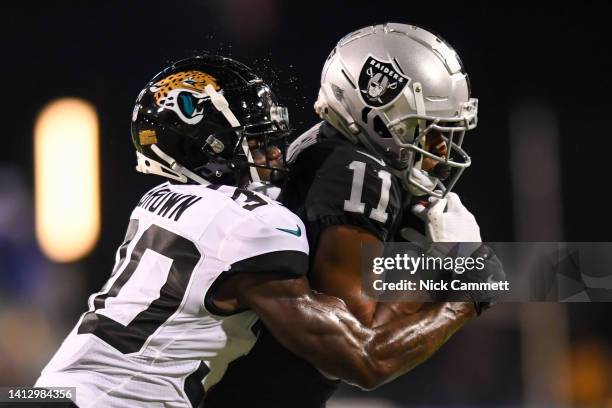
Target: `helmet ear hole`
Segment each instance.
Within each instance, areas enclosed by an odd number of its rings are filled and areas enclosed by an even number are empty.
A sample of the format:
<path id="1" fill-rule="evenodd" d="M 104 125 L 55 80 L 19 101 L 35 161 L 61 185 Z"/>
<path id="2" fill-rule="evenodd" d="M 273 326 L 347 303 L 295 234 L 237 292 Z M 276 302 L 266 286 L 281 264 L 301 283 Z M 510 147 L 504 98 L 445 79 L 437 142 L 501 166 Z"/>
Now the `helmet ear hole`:
<path id="1" fill-rule="evenodd" d="M 361 116 L 363 123 L 367 124 L 368 122 L 368 114 L 372 109 L 373 108 L 365 106 L 367 107 L 364 107 L 361 113 Z"/>
<path id="2" fill-rule="evenodd" d="M 211 155 L 229 159 L 233 156 L 235 147 L 239 139 L 236 133 L 233 129 L 221 129 L 208 135 L 204 144 L 202 147 L 202 151 L 207 152 Z"/>
<path id="3" fill-rule="evenodd" d="M 386 139 L 392 139 L 392 136 L 389 130 L 380 117 L 378 115 L 374 118 L 373 123 L 373 128 L 374 130 L 381 138 Z"/>

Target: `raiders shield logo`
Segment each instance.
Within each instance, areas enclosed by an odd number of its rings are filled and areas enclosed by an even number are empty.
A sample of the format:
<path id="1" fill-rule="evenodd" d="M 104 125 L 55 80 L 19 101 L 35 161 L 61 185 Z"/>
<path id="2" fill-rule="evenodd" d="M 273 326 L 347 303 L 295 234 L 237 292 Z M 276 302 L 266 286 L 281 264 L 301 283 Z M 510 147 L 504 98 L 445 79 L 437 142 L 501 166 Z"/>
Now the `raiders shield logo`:
<path id="1" fill-rule="evenodd" d="M 375 107 L 383 106 L 393 101 L 402 91 L 406 85 L 410 82 L 411 79 L 402 74 L 393 66 L 391 62 L 384 62 L 370 56 L 366 60 L 361 70 L 358 83 L 361 95 L 365 103 L 370 106 Z"/>

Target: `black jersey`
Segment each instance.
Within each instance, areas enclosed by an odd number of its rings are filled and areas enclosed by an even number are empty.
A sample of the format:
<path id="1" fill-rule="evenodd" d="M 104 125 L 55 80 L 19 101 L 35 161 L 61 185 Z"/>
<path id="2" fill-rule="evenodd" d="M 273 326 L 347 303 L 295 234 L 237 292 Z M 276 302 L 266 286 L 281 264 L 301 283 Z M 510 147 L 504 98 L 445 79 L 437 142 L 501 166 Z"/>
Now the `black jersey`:
<path id="1" fill-rule="evenodd" d="M 290 176 L 282 194 L 281 201 L 304 221 L 306 225 L 311 249 L 314 254 L 321 231 L 327 226 L 337 224 L 355 225 L 369 231 L 382 241 L 390 239 L 396 228 L 401 210 L 401 189 L 397 178 L 393 177 L 384 161 L 367 150 L 352 143 L 327 124 L 325 123 L 316 126 L 298 138 L 289 148 Z"/>
<path id="2" fill-rule="evenodd" d="M 400 222 L 402 202 L 401 188 L 397 179 L 392 176 L 384 161 L 370 152 L 350 142 L 325 122 L 309 130 L 293 142 L 288 153 L 290 176 L 283 190 L 281 201 L 301 218 L 306 227 L 311 254 L 315 254 L 321 232 L 328 226 L 341 224 L 358 226 L 372 233 L 382 241 L 391 240 Z M 257 343 L 249 354 L 231 364 L 221 382 L 207 394 L 205 408 L 250 407 L 322 407 L 337 388 L 339 381 L 325 377 L 315 367 L 286 349 L 262 326 Z"/>

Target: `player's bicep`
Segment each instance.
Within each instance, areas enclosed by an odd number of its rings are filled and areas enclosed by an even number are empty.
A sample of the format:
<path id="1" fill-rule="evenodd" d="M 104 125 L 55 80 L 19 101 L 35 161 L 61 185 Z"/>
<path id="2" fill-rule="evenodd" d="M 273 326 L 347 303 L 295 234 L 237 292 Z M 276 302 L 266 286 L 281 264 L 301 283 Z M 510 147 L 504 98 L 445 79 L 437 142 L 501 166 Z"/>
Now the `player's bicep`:
<path id="1" fill-rule="evenodd" d="M 371 335 L 347 309 L 346 305 L 339 299 L 322 294 L 312 293 L 307 278 L 268 274 L 268 276 L 258 275 L 247 275 L 240 283 L 240 302 L 249 307 L 257 314 L 276 339 L 284 346 L 328 374 L 356 384 L 367 384 L 371 371 L 368 360 L 365 356 L 364 347 Z"/>
<path id="2" fill-rule="evenodd" d="M 250 308 L 258 314 L 263 321 L 279 318 L 286 319 L 286 312 L 292 313 L 294 308 L 284 309 L 283 305 L 291 304 L 301 297 L 309 295 L 311 292 L 307 278 L 304 276 L 298 276 L 275 272 L 254 274 L 244 272 L 236 275 L 235 289 L 237 294 L 237 298 L 243 306 Z"/>
<path id="3" fill-rule="evenodd" d="M 369 326 L 372 321 L 376 307 L 376 302 L 362 296 L 362 262 L 368 263 L 364 256 L 372 257 L 381 255 L 383 251 L 383 243 L 371 233 L 359 227 L 347 225 L 333 225 L 326 228 L 322 233 L 320 238 L 310 274 L 310 278 L 314 289 L 343 300 L 351 312 L 364 324 Z M 368 250 L 364 252 L 364 246 L 368 246 Z"/>
<path id="4" fill-rule="evenodd" d="M 260 318 L 281 344 L 300 355 L 310 354 L 314 357 L 318 354 L 324 332 L 330 329 L 323 321 L 340 312 L 347 309 L 339 299 L 330 298 L 325 296 L 315 301 L 308 281 L 305 276 L 298 277 L 281 274 L 243 274 L 237 286 L 239 291 L 238 298 L 241 304 L 253 310 Z"/>

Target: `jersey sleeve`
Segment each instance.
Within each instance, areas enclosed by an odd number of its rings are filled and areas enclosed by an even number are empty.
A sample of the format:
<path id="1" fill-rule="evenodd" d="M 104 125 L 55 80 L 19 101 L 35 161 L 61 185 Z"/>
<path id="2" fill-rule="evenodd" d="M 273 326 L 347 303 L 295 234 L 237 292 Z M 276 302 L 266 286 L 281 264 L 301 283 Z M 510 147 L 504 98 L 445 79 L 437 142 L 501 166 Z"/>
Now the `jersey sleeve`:
<path id="1" fill-rule="evenodd" d="M 306 238 L 305 227 L 300 219 L 282 206 L 272 204 L 257 209 L 252 215 L 236 223 L 228 233 L 220 248 L 220 256 L 229 266 L 229 273 L 246 272 L 253 273 L 272 272 L 285 273 L 298 276 L 305 275 L 308 269 L 308 242 Z"/>
<path id="2" fill-rule="evenodd" d="M 319 143 L 302 151 L 292 164 L 290 178 L 283 193 L 283 202 L 302 217 L 310 234 L 316 234 L 329 225 L 353 225 L 365 229 L 383 241 L 390 239 L 401 212 L 401 194 L 398 181 L 392 176 L 384 162 L 366 152 L 360 152 L 353 144 L 343 144 Z M 310 239 L 312 245 L 317 239 Z"/>

